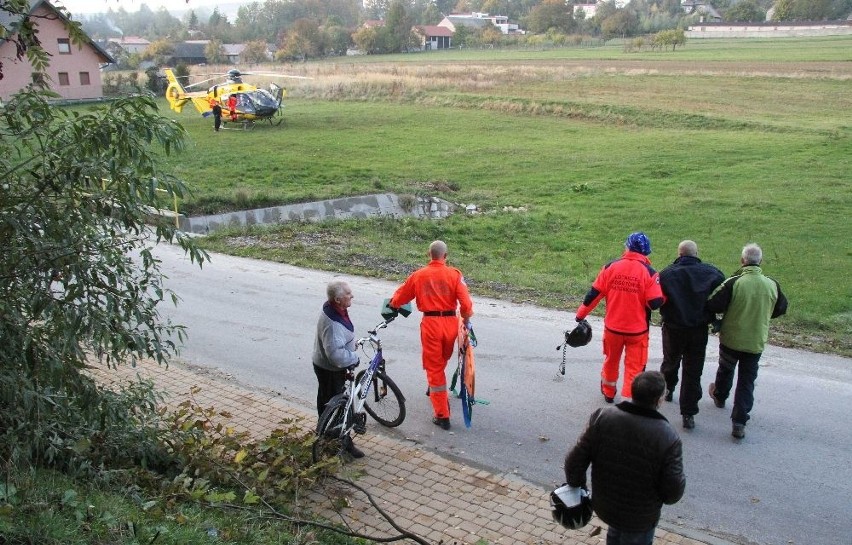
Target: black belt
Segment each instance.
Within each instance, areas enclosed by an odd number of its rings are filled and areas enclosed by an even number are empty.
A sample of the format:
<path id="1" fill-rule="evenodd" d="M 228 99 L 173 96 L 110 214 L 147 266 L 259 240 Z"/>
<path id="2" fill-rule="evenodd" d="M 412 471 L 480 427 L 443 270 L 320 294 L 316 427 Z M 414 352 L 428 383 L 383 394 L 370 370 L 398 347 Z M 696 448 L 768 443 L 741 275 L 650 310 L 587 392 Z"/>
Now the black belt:
<path id="1" fill-rule="evenodd" d="M 442 317 L 455 316 L 456 312 L 453 310 L 447 310 L 445 311 L 424 311 L 423 314 L 425 316 L 440 316 Z"/>

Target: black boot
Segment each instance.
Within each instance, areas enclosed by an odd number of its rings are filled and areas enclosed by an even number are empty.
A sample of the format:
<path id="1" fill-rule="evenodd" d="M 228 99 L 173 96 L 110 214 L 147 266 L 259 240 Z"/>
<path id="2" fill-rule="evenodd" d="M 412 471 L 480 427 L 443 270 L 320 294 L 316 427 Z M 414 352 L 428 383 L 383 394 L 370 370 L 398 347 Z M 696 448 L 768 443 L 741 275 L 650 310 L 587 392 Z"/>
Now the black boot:
<path id="1" fill-rule="evenodd" d="M 344 452 L 348 453 L 353 459 L 357 459 L 362 458 L 365 456 L 364 452 L 359 449 L 355 446 L 353 441 L 351 437 L 345 437 L 343 444 L 343 448 Z"/>

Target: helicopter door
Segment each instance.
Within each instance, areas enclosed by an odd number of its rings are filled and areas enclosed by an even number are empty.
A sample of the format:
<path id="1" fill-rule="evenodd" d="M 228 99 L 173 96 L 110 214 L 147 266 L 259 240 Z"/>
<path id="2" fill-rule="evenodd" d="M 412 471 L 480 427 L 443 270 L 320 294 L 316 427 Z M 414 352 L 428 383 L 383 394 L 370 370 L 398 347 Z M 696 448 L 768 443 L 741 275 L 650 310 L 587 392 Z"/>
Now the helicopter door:
<path id="1" fill-rule="evenodd" d="M 276 108 L 280 108 L 283 99 L 284 93 L 284 88 L 273 83 L 270 83 L 270 93 L 274 96 L 276 104 Z"/>

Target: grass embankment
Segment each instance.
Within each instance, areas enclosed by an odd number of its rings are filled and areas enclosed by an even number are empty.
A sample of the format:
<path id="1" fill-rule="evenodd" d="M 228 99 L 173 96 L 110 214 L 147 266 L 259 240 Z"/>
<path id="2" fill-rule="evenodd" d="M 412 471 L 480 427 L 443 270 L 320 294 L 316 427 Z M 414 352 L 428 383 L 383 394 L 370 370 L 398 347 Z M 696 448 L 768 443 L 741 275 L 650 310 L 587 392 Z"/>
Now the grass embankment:
<path id="1" fill-rule="evenodd" d="M 213 133 L 210 121 L 189 110 L 177 117 L 190 133 L 191 151 L 172 161 L 177 172 L 196 192 L 183 206 L 190 213 L 271 205 L 382 191 L 437 195 L 462 204 L 475 203 L 483 213 L 439 221 L 387 220 L 280 226 L 217 234 L 202 243 L 210 249 L 315 267 L 401 279 L 406 272 L 421 264 L 427 242 L 440 236 L 450 244 L 452 261 L 465 271 L 474 292 L 568 309 L 575 308 L 600 266 L 620 253 L 624 237 L 633 230 L 645 230 L 653 240 L 652 262 L 660 269 L 673 259 L 678 241 L 688 237 L 698 241 L 702 258 L 732 274 L 744 243 L 755 240 L 765 248 L 765 271 L 778 280 L 791 302 L 788 315 L 775 323 L 772 342 L 851 355 L 852 295 L 848 217 L 852 211 L 852 95 L 847 91 L 852 72 L 852 38 L 838 39 L 705 42 L 693 41 L 678 52 L 627 54 L 616 48 L 587 49 L 534 52 L 455 52 L 299 65 L 298 71 L 316 79 L 293 84 L 283 127 Z"/>

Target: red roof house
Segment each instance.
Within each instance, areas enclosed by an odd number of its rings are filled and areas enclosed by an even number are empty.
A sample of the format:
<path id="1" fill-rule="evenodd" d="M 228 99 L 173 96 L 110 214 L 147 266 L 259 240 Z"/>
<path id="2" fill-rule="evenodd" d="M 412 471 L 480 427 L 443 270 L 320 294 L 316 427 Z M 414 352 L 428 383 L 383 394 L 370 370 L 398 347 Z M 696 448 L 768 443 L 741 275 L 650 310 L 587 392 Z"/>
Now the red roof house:
<path id="1" fill-rule="evenodd" d="M 420 39 L 420 49 L 423 50 L 449 49 L 451 46 L 451 41 L 454 31 L 443 26 L 431 25 L 414 26 L 414 32 Z"/>

